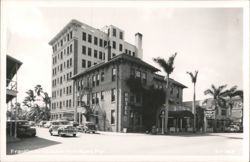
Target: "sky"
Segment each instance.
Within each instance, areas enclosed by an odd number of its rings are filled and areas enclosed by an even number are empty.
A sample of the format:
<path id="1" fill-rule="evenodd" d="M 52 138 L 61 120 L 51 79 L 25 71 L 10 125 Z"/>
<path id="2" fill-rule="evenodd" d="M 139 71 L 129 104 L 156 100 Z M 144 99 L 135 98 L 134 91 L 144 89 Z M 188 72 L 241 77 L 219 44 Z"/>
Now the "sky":
<path id="1" fill-rule="evenodd" d="M 203 94 L 205 90 L 211 87 L 211 84 L 218 86 L 226 84 L 230 87 L 237 85 L 239 90 L 243 88 L 243 74 L 242 70 L 243 56 L 243 52 L 242 48 L 243 42 L 243 30 L 242 9 L 238 8 L 182 8 L 152 7 L 121 7 L 117 8 L 111 7 L 63 7 L 15 6 L 8 6 L 6 14 L 7 18 L 7 53 L 24 63 L 18 71 L 18 101 L 21 103 L 26 95 L 25 92 L 33 88 L 38 84 L 42 85 L 43 89 L 51 95 L 52 55 L 52 49 L 48 42 L 72 19 L 76 19 L 84 23 L 99 29 L 106 25 L 113 25 L 125 30 L 125 40 L 133 44 L 135 39 L 134 34 L 138 32 L 143 33 L 143 60 L 152 65 L 160 69 L 160 68 L 152 59 L 159 56 L 168 59 L 168 57 L 177 52 L 177 56 L 174 64 L 175 68 L 170 77 L 187 86 L 183 93 L 183 101 L 191 101 L 193 94 L 193 87 L 190 76 L 185 72 L 199 70 L 196 88 L 196 98 L 199 100 L 209 98 Z M 164 72 L 158 73 L 164 75 Z"/>

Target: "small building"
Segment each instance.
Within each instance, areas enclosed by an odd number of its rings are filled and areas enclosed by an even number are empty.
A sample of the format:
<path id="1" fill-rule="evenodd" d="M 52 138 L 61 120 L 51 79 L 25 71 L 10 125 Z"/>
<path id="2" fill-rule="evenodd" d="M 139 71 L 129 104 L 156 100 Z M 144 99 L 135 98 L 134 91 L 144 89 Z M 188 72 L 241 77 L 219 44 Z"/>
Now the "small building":
<path id="1" fill-rule="evenodd" d="M 16 119 L 15 115 L 12 115 L 16 113 L 15 106 L 17 109 L 17 104 L 16 106 L 17 100 L 17 92 L 18 94 L 17 87 L 17 72 L 20 67 L 23 64 L 20 61 L 8 55 L 7 54 L 6 67 L 6 103 L 9 108 L 10 115 L 8 117 L 8 111 L 7 114 L 7 119 Z M 16 137 L 16 133 L 14 125 L 11 125 L 10 133 L 8 130 L 7 135 L 7 141 L 11 140 L 10 139 L 10 135 L 12 138 L 12 136 Z"/>
<path id="2" fill-rule="evenodd" d="M 157 90 L 165 93 L 165 84 L 162 76 L 156 74 L 158 69 L 138 58 L 134 57 L 124 53 L 113 58 L 109 61 L 98 64 L 72 77 L 74 86 L 73 91 L 73 96 L 75 108 L 75 120 L 82 124 L 86 121 L 90 121 L 95 122 L 99 130 L 106 131 L 112 131 L 119 132 L 125 130 L 132 132 L 141 132 L 146 130 L 154 125 L 161 126 L 158 121 L 158 113 L 161 109 L 161 106 L 155 107 L 153 105 L 149 108 L 151 102 L 149 97 L 146 101 L 147 95 L 150 95 L 151 90 Z M 182 105 L 182 91 L 185 86 L 171 78 L 170 105 L 169 110 L 186 110 Z M 152 112 L 152 119 L 148 119 L 146 111 Z M 159 96 L 165 98 L 162 94 Z M 162 100 L 162 104 L 166 101 Z"/>

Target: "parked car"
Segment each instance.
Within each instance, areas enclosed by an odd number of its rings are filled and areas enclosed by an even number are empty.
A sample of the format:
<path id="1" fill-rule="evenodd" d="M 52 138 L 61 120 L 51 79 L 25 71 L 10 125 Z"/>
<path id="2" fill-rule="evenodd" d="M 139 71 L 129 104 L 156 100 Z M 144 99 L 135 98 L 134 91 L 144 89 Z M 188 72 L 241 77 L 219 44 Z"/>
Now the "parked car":
<path id="1" fill-rule="evenodd" d="M 86 125 L 80 125 L 76 127 L 78 132 L 85 133 L 86 133 L 87 127 Z"/>
<path id="2" fill-rule="evenodd" d="M 87 133 L 95 133 L 97 129 L 96 130 L 96 125 L 92 122 L 86 122 L 82 125 L 77 126 L 77 128 L 78 132 Z"/>
<path id="3" fill-rule="evenodd" d="M 36 126 L 36 123 L 33 121 L 29 121 L 29 123 L 28 121 L 29 125 L 33 127 L 34 126 Z"/>
<path id="4" fill-rule="evenodd" d="M 49 128 L 51 125 L 51 121 L 47 121 L 45 125 L 44 123 L 44 128 Z"/>
<path id="5" fill-rule="evenodd" d="M 77 133 L 77 129 L 71 125 L 69 121 L 65 120 L 57 120 L 55 121 L 51 121 L 51 125 L 49 129 L 49 133 L 53 136 L 53 135 L 66 136 L 73 136 L 75 137 Z"/>
<path id="6" fill-rule="evenodd" d="M 86 130 L 85 128 L 85 133 L 95 133 L 97 129 L 96 130 L 96 125 L 92 122 L 85 122 Z"/>
<path id="7" fill-rule="evenodd" d="M 36 136 L 36 128 L 34 128 L 30 126 L 28 121 L 26 120 L 18 120 L 16 121 L 17 123 L 17 137 L 22 137 L 27 136 L 32 137 Z M 9 134 L 11 130 L 13 135 L 15 131 L 15 121 L 16 120 L 11 120 L 7 121 L 7 128 L 6 126 L 7 132 L 5 133 Z"/>
<path id="8" fill-rule="evenodd" d="M 75 127 L 79 126 L 79 123 L 74 121 L 70 121 L 70 124 Z"/>
<path id="9" fill-rule="evenodd" d="M 240 127 L 237 125 L 230 125 L 224 129 L 226 130 L 224 131 L 229 132 L 239 132 L 240 131 Z"/>
<path id="10" fill-rule="evenodd" d="M 44 127 L 44 123 L 45 125 L 47 121 L 40 121 L 38 125 L 40 127 Z"/>

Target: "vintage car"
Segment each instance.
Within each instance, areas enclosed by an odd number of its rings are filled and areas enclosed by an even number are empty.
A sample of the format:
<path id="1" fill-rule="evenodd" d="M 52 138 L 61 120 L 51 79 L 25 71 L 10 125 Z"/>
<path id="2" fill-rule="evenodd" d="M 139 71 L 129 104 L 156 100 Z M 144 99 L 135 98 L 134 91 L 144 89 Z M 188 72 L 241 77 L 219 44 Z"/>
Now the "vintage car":
<path id="1" fill-rule="evenodd" d="M 49 128 L 51 125 L 51 121 L 48 121 L 44 124 L 44 128 Z"/>
<path id="2" fill-rule="evenodd" d="M 53 135 L 66 136 L 73 136 L 75 137 L 77 133 L 77 129 L 71 125 L 69 121 L 65 120 L 57 120 L 55 121 L 51 121 L 51 125 L 49 129 L 50 134 L 53 136 Z"/>
<path id="3" fill-rule="evenodd" d="M 240 131 L 240 127 L 238 125 L 232 124 L 233 125 L 229 125 L 229 126 L 225 128 L 225 132 L 239 132 Z"/>
<path id="4" fill-rule="evenodd" d="M 36 128 L 31 127 L 28 121 L 26 120 L 8 120 L 7 123 L 7 134 L 11 134 L 10 133 L 11 130 L 13 135 L 15 131 L 15 121 L 17 124 L 17 137 L 23 137 L 27 136 L 32 137 L 36 136 Z"/>
<path id="5" fill-rule="evenodd" d="M 44 127 L 44 125 L 48 122 L 46 121 L 40 121 L 38 125 L 40 127 Z"/>
<path id="6" fill-rule="evenodd" d="M 82 125 L 77 126 L 77 128 L 78 132 L 87 133 L 95 133 L 97 129 L 96 130 L 96 125 L 92 122 L 86 122 Z"/>

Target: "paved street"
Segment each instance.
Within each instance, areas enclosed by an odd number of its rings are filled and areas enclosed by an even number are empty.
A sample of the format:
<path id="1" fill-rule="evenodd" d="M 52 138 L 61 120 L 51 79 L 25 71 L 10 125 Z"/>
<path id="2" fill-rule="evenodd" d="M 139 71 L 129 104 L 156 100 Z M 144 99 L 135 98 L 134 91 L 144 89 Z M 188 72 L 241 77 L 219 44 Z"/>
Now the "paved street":
<path id="1" fill-rule="evenodd" d="M 193 134 L 173 135 L 153 135 L 130 133 L 121 133 L 101 132 L 98 134 L 86 134 L 80 133 L 75 137 L 68 137 L 50 136 L 47 128 L 37 128 L 37 137 L 31 138 L 25 138 L 18 142 L 7 144 L 7 150 L 8 154 L 21 154 L 19 155 L 30 154 L 34 155 L 37 154 L 41 155 L 44 154 L 64 154 L 99 155 L 193 155 L 197 156 L 199 155 L 203 156 L 210 155 L 242 155 L 243 150 L 242 147 L 243 141 L 241 133 L 221 133 L 201 134 L 191 135 Z"/>

